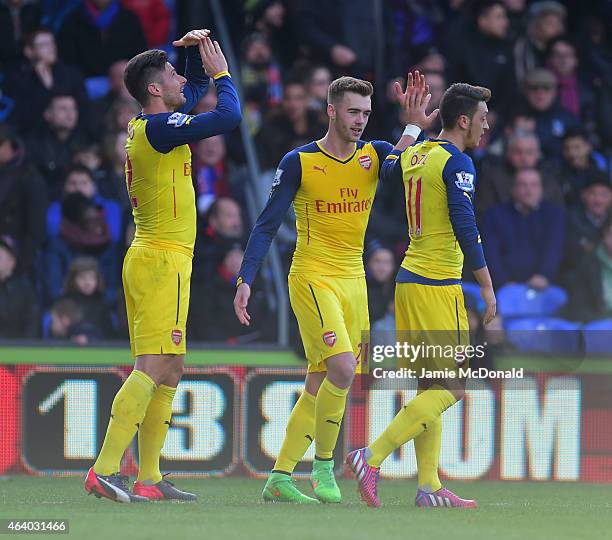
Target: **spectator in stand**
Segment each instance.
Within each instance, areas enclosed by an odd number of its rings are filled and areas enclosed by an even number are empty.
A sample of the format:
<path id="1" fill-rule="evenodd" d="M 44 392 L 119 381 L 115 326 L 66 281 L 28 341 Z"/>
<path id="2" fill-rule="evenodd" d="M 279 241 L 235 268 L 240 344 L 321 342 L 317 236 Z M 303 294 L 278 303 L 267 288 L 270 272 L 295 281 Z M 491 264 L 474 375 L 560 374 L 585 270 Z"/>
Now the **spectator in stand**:
<path id="1" fill-rule="evenodd" d="M 127 138 L 127 131 L 119 131 L 119 132 L 107 134 L 103 141 L 103 147 L 102 156 L 103 160 L 101 173 L 103 176 L 103 180 L 98 181 L 101 195 L 119 202 L 124 212 L 131 214 L 131 204 L 126 185 L 125 170 L 126 153 L 125 146 Z"/>
<path id="2" fill-rule="evenodd" d="M 484 86 L 491 89 L 492 95 L 489 107 L 499 113 L 507 110 L 515 98 L 516 90 L 516 84 L 511 67 L 514 62 L 512 44 L 508 39 L 509 23 L 505 6 L 501 0 L 478 0 L 473 7 L 473 21 L 467 29 L 460 47 L 455 46 L 449 50 L 448 61 L 449 71 L 448 75 L 451 82 L 462 81 L 468 81 L 472 84 Z"/>
<path id="3" fill-rule="evenodd" d="M 63 177 L 66 169 L 72 161 L 72 156 L 76 147 L 86 143 L 87 139 L 78 129 L 78 111 L 75 99 L 68 95 L 59 95 L 52 97 L 44 112 L 45 126 L 38 132 L 31 135 L 28 141 L 28 153 L 34 163 L 47 182 L 48 190 L 51 199 L 56 200 L 60 196 Z"/>
<path id="4" fill-rule="evenodd" d="M 37 301 L 32 284 L 25 276 L 19 276 L 16 272 L 18 254 L 15 240 L 7 235 L 0 235 L 0 338 L 6 339 L 31 338 L 39 337 L 39 317 Z"/>
<path id="5" fill-rule="evenodd" d="M 20 247 L 17 273 L 31 273 L 34 269 L 37 256 L 45 237 L 45 213 L 47 205 L 46 187 L 44 181 L 33 166 L 27 161 L 23 145 L 11 129 L 5 124 L 0 124 L 0 234 L 12 236 Z"/>
<path id="6" fill-rule="evenodd" d="M 112 200 L 106 199 L 99 194 L 97 186 L 92 173 L 87 167 L 80 165 L 72 165 L 68 170 L 65 176 L 63 191 L 63 198 L 75 193 L 80 193 L 97 206 L 103 210 L 103 216 L 112 242 L 119 242 L 123 233 L 122 224 L 122 214 L 120 206 L 116 201 Z M 55 237 L 59 236 L 61 232 L 62 212 L 62 202 L 57 201 L 51 203 L 47 211 L 47 222 L 46 229 L 48 237 Z"/>
<path id="7" fill-rule="evenodd" d="M 230 173 L 228 164 L 226 160 L 226 150 L 225 139 L 221 134 L 198 141 L 194 144 L 193 155 L 193 175 L 195 183 L 197 206 L 200 215 L 205 215 L 215 200 L 219 197 L 231 197 Z"/>
<path id="8" fill-rule="evenodd" d="M 78 67 L 85 77 L 104 76 L 115 61 L 132 57 L 146 49 L 147 45 L 140 21 L 134 13 L 122 7 L 119 0 L 86 0 L 65 17 L 59 32 L 58 39 L 60 58 L 66 62 Z"/>
<path id="9" fill-rule="evenodd" d="M 308 96 L 308 108 L 320 114 L 323 119 L 327 119 L 327 98 L 328 88 L 332 80 L 331 71 L 325 66 L 319 65 L 310 69 L 306 84 Z"/>
<path id="10" fill-rule="evenodd" d="M 192 297 L 197 299 L 190 308 L 190 325 L 189 334 L 192 339 L 219 342 L 226 342 L 231 344 L 251 342 L 262 337 L 262 331 L 255 326 L 245 327 L 238 322 L 233 309 L 233 300 L 236 288 L 236 282 L 244 254 L 241 244 L 228 242 L 220 253 L 220 261 L 214 270 L 208 275 L 206 280 L 192 281 Z M 251 314 L 254 321 L 263 321 L 265 314 L 264 310 L 265 300 L 262 293 L 255 288 L 254 303 L 252 307 L 249 299 L 249 309 L 255 312 Z"/>
<path id="11" fill-rule="evenodd" d="M 22 133 L 39 130 L 43 125 L 43 113 L 53 95 L 70 95 L 76 100 L 79 110 L 79 118 L 87 119 L 89 106 L 83 80 L 77 69 L 58 60 L 56 42 L 51 30 L 39 29 L 26 36 L 23 51 L 26 62 L 22 63 L 19 68 L 8 72 L 7 82 L 5 88 L 6 94 L 15 100 L 17 120 Z"/>
<path id="12" fill-rule="evenodd" d="M 106 301 L 104 293 L 105 288 L 104 279 L 100 271 L 97 260 L 92 257 L 77 257 L 70 264 L 64 285 L 63 298 L 72 300 L 81 308 L 83 315 L 82 322 L 97 329 L 100 337 L 108 340 L 114 336 L 114 330 L 111 311 Z"/>
<path id="13" fill-rule="evenodd" d="M 577 127 L 568 130 L 564 135 L 562 148 L 563 158 L 561 163 L 560 178 L 567 203 L 571 205 L 579 204 L 581 190 L 594 178 L 603 173 L 603 175 L 609 174 L 605 158 L 594 151 L 588 134 L 583 128 Z"/>
<path id="14" fill-rule="evenodd" d="M 61 295 L 64 279 L 72 260 L 79 256 L 89 255 L 96 258 L 100 266 L 106 285 L 106 297 L 110 302 L 114 301 L 117 288 L 119 272 L 119 245 L 112 239 L 109 225 L 104 214 L 104 210 L 95 204 L 92 200 L 78 191 L 65 196 L 62 202 L 62 214 L 59 236 L 49 236 L 45 253 L 43 282 L 47 301 L 56 299 Z"/>
<path id="15" fill-rule="evenodd" d="M 494 207 L 487 211 L 482 220 L 482 236 L 487 260 L 495 288 L 514 282 L 523 283 L 535 289 L 543 289 L 556 280 L 559 270 L 562 257 L 565 238 L 565 220 L 563 208 L 543 200 L 543 190 L 540 172 L 535 169 L 522 169 L 516 173 L 512 190 L 512 200 Z"/>
<path id="16" fill-rule="evenodd" d="M 569 318 L 583 322 L 588 322 L 599 319 L 612 318 L 612 220 L 608 219 L 602 229 L 602 238 L 594 250 L 583 258 L 568 281 L 569 302 L 566 311 Z"/>
<path id="17" fill-rule="evenodd" d="M 517 39 L 514 50 L 516 79 L 522 85 L 529 71 L 545 65 L 546 57 L 546 47 L 551 40 L 565 33 L 567 12 L 565 7 L 559 2 L 552 0 L 534 2 L 529 8 L 527 14 L 527 20 L 524 34 Z"/>
<path id="18" fill-rule="evenodd" d="M 376 74 L 380 73 L 385 84 L 401 74 L 398 62 L 398 49 L 392 10 L 383 8 L 378 19 L 374 3 L 369 0 L 353 0 L 349 2 L 329 2 L 325 0 L 298 0 L 295 4 L 295 27 L 300 45 L 311 53 L 313 60 L 331 66 L 336 73 L 372 80 Z M 377 63 L 380 58 L 381 64 Z"/>
<path id="19" fill-rule="evenodd" d="M 85 346 L 99 338 L 99 330 L 91 325 L 83 321 L 83 312 L 79 305 L 71 299 L 59 299 L 52 307 L 50 311 L 50 323 L 47 338 L 65 340 L 69 340 L 78 345 Z"/>
<path id="20" fill-rule="evenodd" d="M 594 126 L 595 106 L 593 90 L 589 82 L 584 78 L 580 72 L 579 60 L 576 46 L 568 36 L 560 36 L 550 41 L 547 47 L 546 58 L 546 65 L 557 78 L 559 100 L 561 107 L 588 124 L 590 128 Z"/>
<path id="21" fill-rule="evenodd" d="M 391 311 L 390 305 L 394 303 L 395 279 L 396 264 L 392 251 L 384 247 L 377 242 L 373 242 L 373 246 L 371 247 L 367 256 L 366 271 L 366 278 L 370 321 L 373 323 L 381 319 Z"/>
<path id="22" fill-rule="evenodd" d="M 120 131 L 126 131 L 129 121 L 141 112 L 141 107 L 133 98 L 119 98 L 113 102 L 107 113 L 105 120 L 106 124 L 106 132 L 113 133 Z"/>
<path id="23" fill-rule="evenodd" d="M 193 274 L 197 278 L 198 274 L 203 279 L 218 266 L 228 244 L 244 243 L 244 228 L 241 209 L 237 202 L 233 199 L 228 197 L 219 197 L 211 204 L 206 217 L 206 228 L 198 230 L 196 241 L 195 255 L 193 269 Z"/>
<path id="24" fill-rule="evenodd" d="M 281 103 L 282 95 L 282 86 L 280 69 L 273 57 L 271 48 L 267 39 L 263 34 L 252 34 L 245 39 L 243 46 L 243 61 L 241 65 L 241 78 L 244 90 L 244 97 L 246 112 L 245 117 L 252 133 L 256 133 L 261 126 L 262 120 L 269 110 L 273 109 Z"/>
<path id="25" fill-rule="evenodd" d="M 526 4 L 526 0 L 503 0 L 506 10 L 509 22 L 509 37 L 513 43 L 520 34 L 524 24 Z"/>
<path id="26" fill-rule="evenodd" d="M 318 139 L 324 135 L 326 127 L 316 112 L 309 110 L 306 91 L 302 83 L 294 80 L 286 83 L 284 88 L 282 105 L 279 109 L 272 111 L 261 127 L 255 141 L 260 155 L 260 163 L 263 170 L 274 169 L 285 154 L 294 148 L 314 139 Z"/>
<path id="27" fill-rule="evenodd" d="M 528 114 L 536 118 L 536 129 L 541 145 L 543 154 L 548 158 L 559 158 L 561 154 L 561 141 L 563 136 L 568 129 L 579 125 L 579 119 L 560 106 L 557 97 L 557 82 L 554 75 L 548 70 L 540 68 L 528 73 L 525 79 L 525 93 L 528 109 Z"/>
<path id="28" fill-rule="evenodd" d="M 171 14 L 164 0 L 121 0 L 121 4 L 130 11 L 136 14 L 140 21 L 146 40 L 148 48 L 158 48 L 168 43 L 170 30 Z"/>
<path id="29" fill-rule="evenodd" d="M 24 36 L 32 32 L 41 26 L 41 22 L 42 12 L 38 2 L 27 0 L 0 0 L 0 70 L 18 62 L 21 45 Z"/>
<path id="30" fill-rule="evenodd" d="M 127 60 L 121 59 L 113 63 L 110 67 L 108 72 L 109 88 L 109 92 L 105 95 L 91 102 L 92 120 L 99 134 L 105 128 L 104 121 L 109 111 L 115 102 L 119 100 L 133 100 L 132 96 L 128 92 L 124 82 L 123 75 L 125 68 L 127 64 Z"/>
<path id="31" fill-rule="evenodd" d="M 248 16 L 253 30 L 265 36 L 273 51 L 275 56 L 279 59 L 281 64 L 285 69 L 289 68 L 297 54 L 297 46 L 294 37 L 293 29 L 286 19 L 286 6 L 279 0 L 257 0 Z"/>
<path id="32" fill-rule="evenodd" d="M 479 213 L 485 212 L 492 207 L 510 200 L 513 180 L 517 172 L 523 169 L 537 168 L 540 172 L 542 180 L 544 193 L 544 200 L 560 204 L 563 202 L 563 195 L 560 183 L 557 178 L 557 168 L 547 160 L 543 160 L 537 135 L 533 132 L 518 130 L 507 138 L 504 159 L 500 164 L 498 159 L 489 157 L 481 162 L 478 186 L 476 193 L 476 208 Z"/>
<path id="33" fill-rule="evenodd" d="M 601 238 L 603 227 L 611 214 L 612 204 L 612 187 L 604 174 L 596 173 L 582 188 L 580 195 L 581 204 L 571 208 L 568 216 L 567 235 L 567 244 L 565 252 L 565 260 L 563 265 L 566 285 L 570 282 L 576 269 L 584 257 L 592 254 Z"/>

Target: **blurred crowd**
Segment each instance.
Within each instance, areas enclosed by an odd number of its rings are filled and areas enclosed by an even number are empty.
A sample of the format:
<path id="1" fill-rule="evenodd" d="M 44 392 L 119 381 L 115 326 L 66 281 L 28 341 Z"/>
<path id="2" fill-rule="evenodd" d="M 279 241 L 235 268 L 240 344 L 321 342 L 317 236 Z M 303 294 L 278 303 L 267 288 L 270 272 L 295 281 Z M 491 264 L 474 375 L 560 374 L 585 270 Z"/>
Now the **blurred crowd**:
<path id="1" fill-rule="evenodd" d="M 496 289 L 520 284 L 537 293 L 560 287 L 567 296 L 557 315 L 583 322 L 612 317 L 612 2 L 567 0 L 223 0 L 222 5 L 239 65 L 230 67 L 243 83 L 243 117 L 254 140 L 262 175 L 252 180 L 260 205 L 266 200 L 277 163 L 286 152 L 326 133 L 326 88 L 335 76 L 350 75 L 374 81 L 373 114 L 364 138 L 397 141 L 405 124 L 391 91 L 392 84 L 417 67 L 427 76 L 435 109 L 447 85 L 458 80 L 491 88 L 489 131 L 472 155 L 478 171 L 476 209 L 485 252 Z M 135 232 L 124 184 L 124 147 L 127 123 L 140 110 L 123 85 L 122 73 L 128 58 L 150 47 L 170 50 L 180 72 L 183 58 L 169 46 L 173 38 L 194 26 L 213 27 L 208 2 L 161 0 L 0 0 L 0 338 L 67 338 L 79 343 L 126 337 L 125 310 L 121 288 L 121 260 Z M 189 339 L 233 343 L 276 340 L 274 308 L 265 300 L 269 273 L 264 271 L 254 285 L 251 307 L 254 325 L 244 330 L 234 318 L 232 304 L 236 279 L 250 227 L 246 205 L 247 170 L 242 139 L 238 131 L 192 144 L 194 181 L 199 218 L 193 270 Z M 380 184 L 367 235 L 365 258 L 372 323 L 392 327 L 394 274 L 408 244 L 403 185 Z M 288 270 L 296 232 L 289 218 L 280 231 L 280 253 Z M 217 103 L 213 84 L 193 112 L 211 111 Z M 467 299 L 472 315 L 478 314 L 478 299 Z M 437 136 L 440 126 L 435 124 L 426 136 Z"/>

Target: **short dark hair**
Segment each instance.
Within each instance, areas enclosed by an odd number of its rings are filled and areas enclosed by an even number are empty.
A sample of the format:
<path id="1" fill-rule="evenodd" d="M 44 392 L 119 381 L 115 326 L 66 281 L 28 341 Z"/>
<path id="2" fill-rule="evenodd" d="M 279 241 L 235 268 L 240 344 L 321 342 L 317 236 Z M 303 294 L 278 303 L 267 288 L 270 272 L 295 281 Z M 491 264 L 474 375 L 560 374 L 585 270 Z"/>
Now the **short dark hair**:
<path id="1" fill-rule="evenodd" d="M 124 71 L 124 82 L 130 94 L 139 102 L 141 106 L 145 106 L 149 100 L 148 85 L 152 82 L 157 80 L 163 72 L 168 61 L 167 53 L 162 50 L 154 49 L 146 51 L 135 56 L 128 62 Z"/>
<path id="2" fill-rule="evenodd" d="M 591 138 L 589 133 L 586 129 L 581 126 L 575 126 L 567 129 L 562 137 L 563 143 L 569 139 L 576 138 L 580 138 L 584 139 L 587 143 L 591 144 Z"/>
<path id="3" fill-rule="evenodd" d="M 72 164 L 65 170 L 64 179 L 64 183 L 73 173 L 83 174 L 87 175 L 91 181 L 95 183 L 95 179 L 93 174 L 91 170 L 87 167 L 83 165 L 76 163 L 77 164 Z"/>
<path id="4" fill-rule="evenodd" d="M 72 324 L 75 324 L 81 321 L 83 317 L 83 310 L 75 301 L 69 298 L 62 298 L 53 304 L 50 311 L 61 317 L 68 317 Z"/>
<path id="5" fill-rule="evenodd" d="M 35 29 L 24 36 L 23 40 L 24 46 L 29 47 L 33 47 L 35 40 L 39 35 L 44 34 L 49 34 L 54 36 L 53 31 L 50 29 L 45 27 L 41 27 Z"/>
<path id="6" fill-rule="evenodd" d="M 471 119 L 474 115 L 481 101 L 488 102 L 491 97 L 491 91 L 486 88 L 465 83 L 455 83 L 447 89 L 442 98 L 440 104 L 440 116 L 443 128 L 452 129 L 460 116 L 464 115 Z"/>
<path id="7" fill-rule="evenodd" d="M 346 92 L 353 92 L 365 97 L 370 97 L 373 93 L 373 85 L 368 81 L 346 76 L 334 80 L 330 85 L 328 91 L 328 103 L 333 104 L 337 104 L 342 98 Z"/>

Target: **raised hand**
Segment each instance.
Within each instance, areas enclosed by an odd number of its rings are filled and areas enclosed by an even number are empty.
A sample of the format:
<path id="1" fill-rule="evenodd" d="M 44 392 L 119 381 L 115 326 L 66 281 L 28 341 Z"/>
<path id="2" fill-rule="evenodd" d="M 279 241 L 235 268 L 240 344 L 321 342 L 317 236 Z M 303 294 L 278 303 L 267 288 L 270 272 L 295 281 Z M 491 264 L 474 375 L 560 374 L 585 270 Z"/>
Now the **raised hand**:
<path id="1" fill-rule="evenodd" d="M 184 36 L 178 40 L 173 41 L 173 46 L 177 47 L 186 46 L 195 46 L 200 44 L 201 40 L 209 36 L 211 30 L 205 29 L 197 29 L 189 32 Z"/>
<path id="2" fill-rule="evenodd" d="M 425 80 L 425 76 L 417 70 L 414 74 L 408 73 L 406 88 L 404 92 L 399 82 L 395 82 L 394 86 L 395 96 L 402 110 L 402 116 L 408 124 L 414 124 L 418 126 L 423 130 L 428 129 L 437 117 L 440 109 L 436 109 L 429 114 L 425 114 L 432 95 L 429 92 L 429 88 Z"/>
<path id="3" fill-rule="evenodd" d="M 228 70 L 228 65 L 226 60 L 217 41 L 212 41 L 209 37 L 205 37 L 198 44 L 202 61 L 206 74 L 212 77 L 220 73 Z"/>

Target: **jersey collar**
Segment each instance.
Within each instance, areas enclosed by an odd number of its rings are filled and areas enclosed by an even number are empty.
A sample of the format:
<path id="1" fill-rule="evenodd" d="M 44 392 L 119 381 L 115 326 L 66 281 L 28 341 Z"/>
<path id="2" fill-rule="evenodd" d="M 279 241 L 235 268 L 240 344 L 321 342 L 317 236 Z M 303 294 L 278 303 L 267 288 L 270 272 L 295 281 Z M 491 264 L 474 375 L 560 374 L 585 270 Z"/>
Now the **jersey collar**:
<path id="1" fill-rule="evenodd" d="M 341 159 L 325 151 L 319 143 L 319 141 L 315 141 L 315 143 L 320 151 L 322 153 L 328 157 L 342 164 L 345 164 L 349 162 L 355 155 L 357 151 L 358 147 L 357 143 L 355 143 L 355 147 L 354 151 L 349 157 L 344 160 Z"/>

